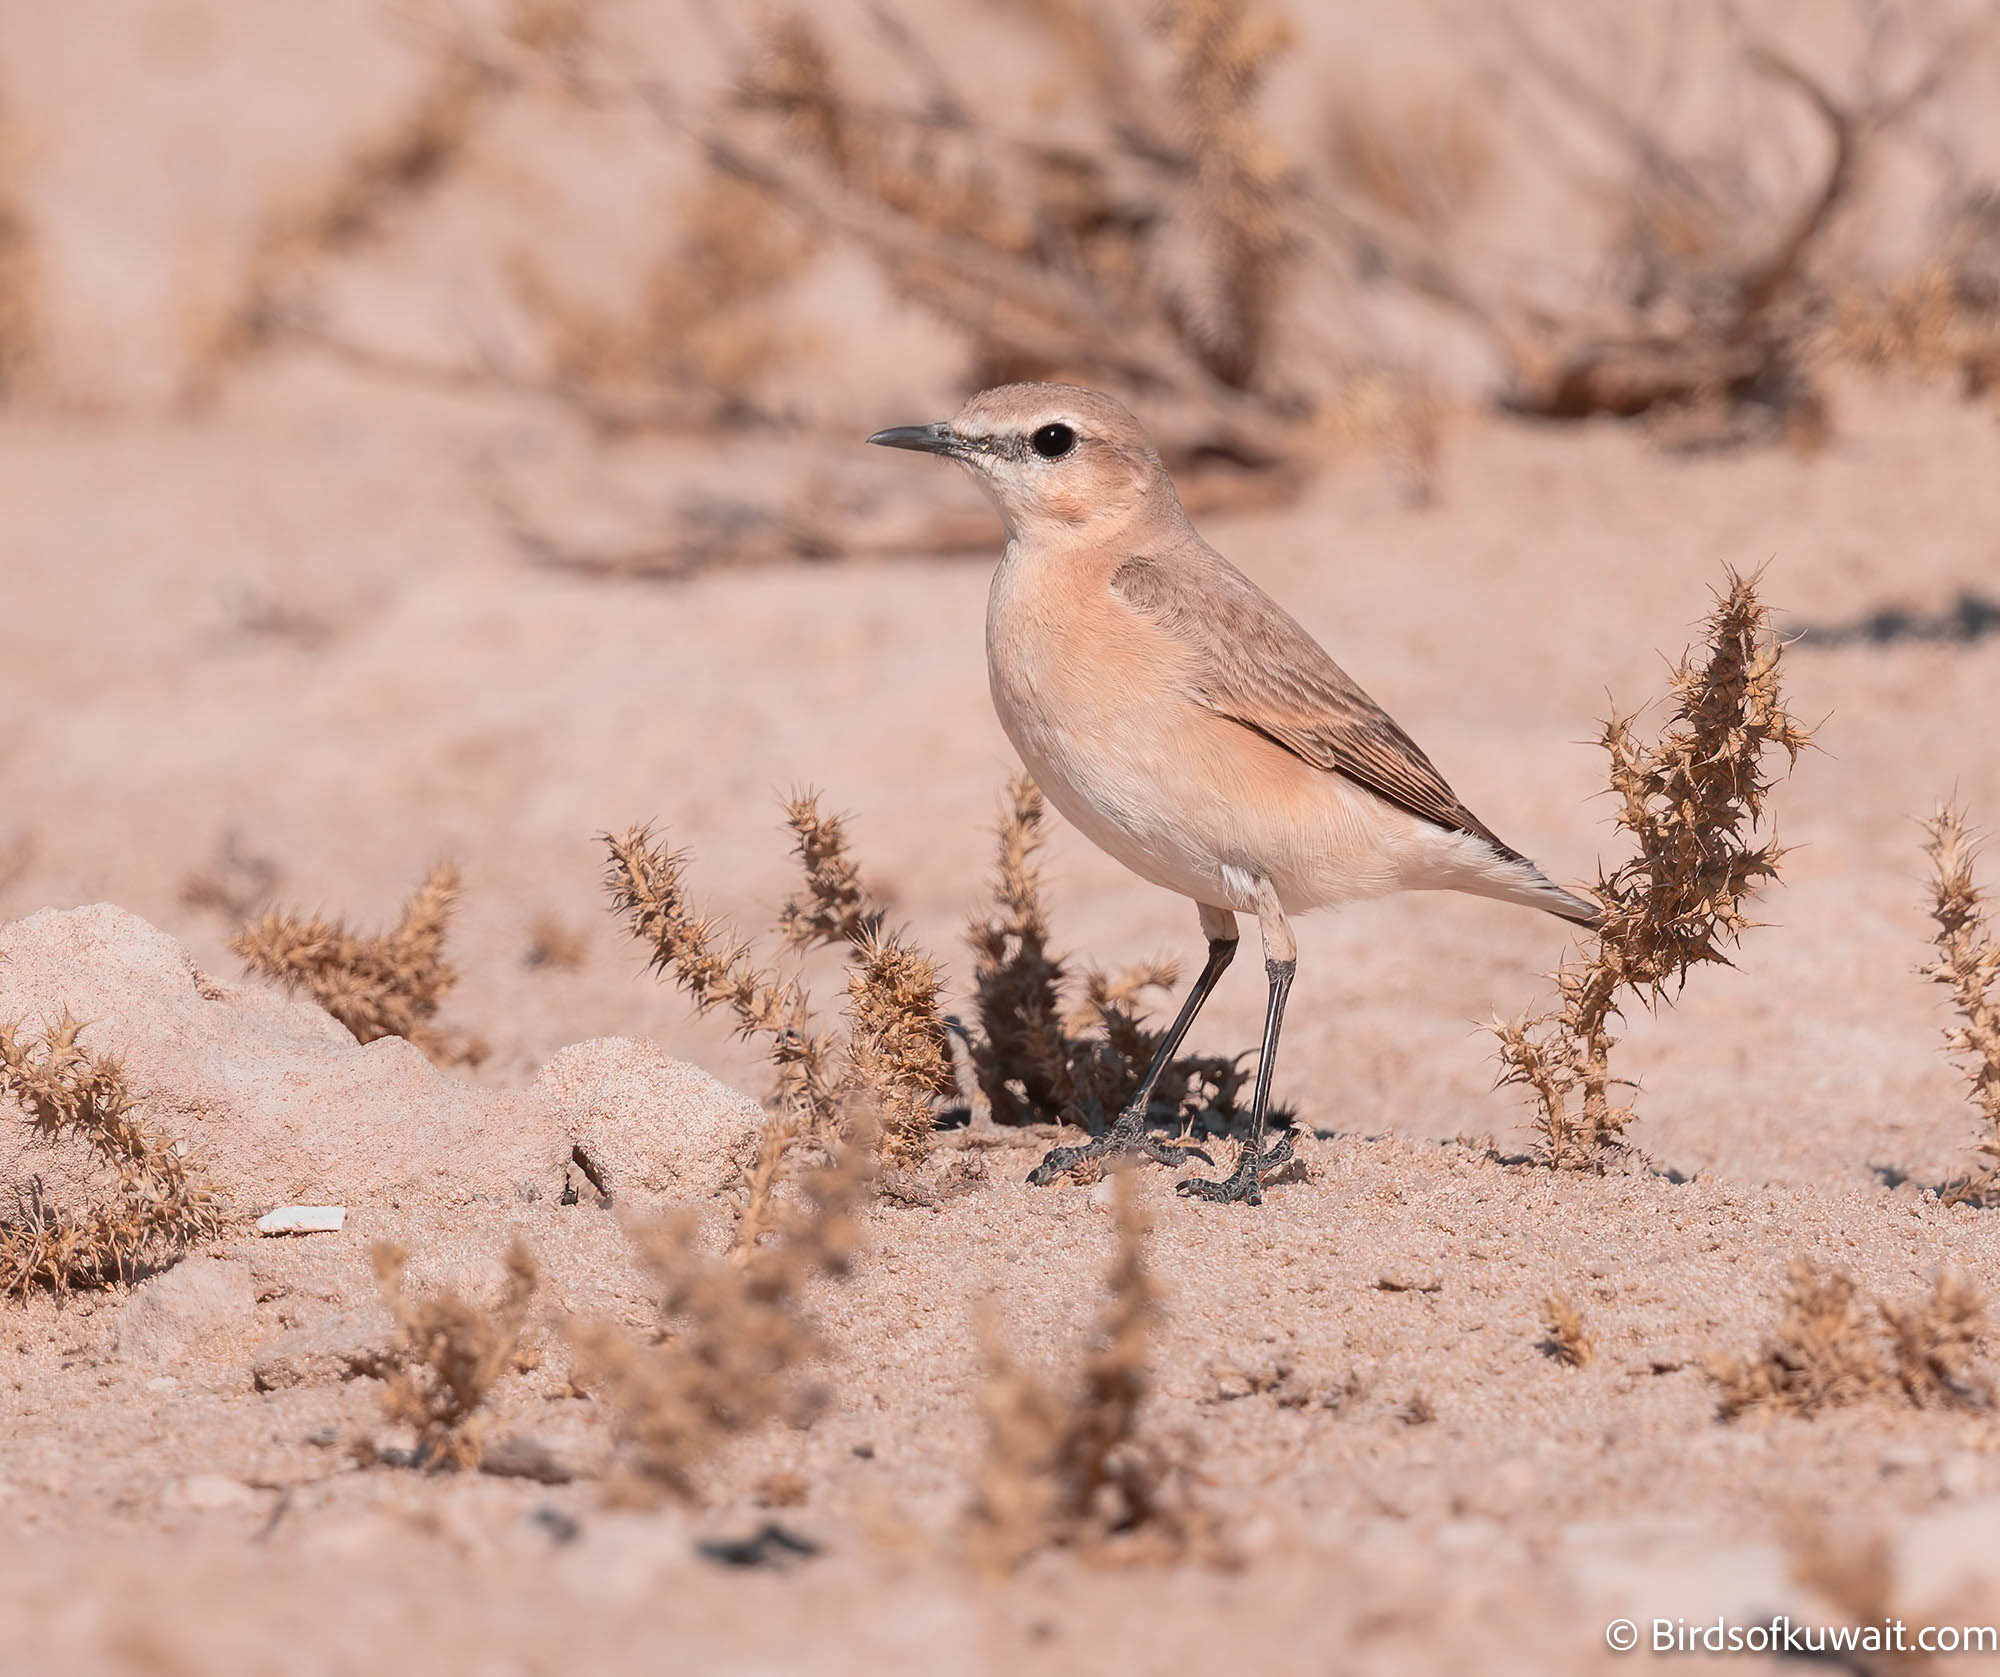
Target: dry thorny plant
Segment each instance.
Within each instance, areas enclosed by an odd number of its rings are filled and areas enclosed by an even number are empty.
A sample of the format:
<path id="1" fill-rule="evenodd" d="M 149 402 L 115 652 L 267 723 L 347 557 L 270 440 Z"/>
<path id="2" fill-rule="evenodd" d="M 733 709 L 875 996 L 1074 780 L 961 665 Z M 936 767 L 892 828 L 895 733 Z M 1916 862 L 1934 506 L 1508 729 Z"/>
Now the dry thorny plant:
<path id="1" fill-rule="evenodd" d="M 802 977 L 762 967 L 729 925 L 693 912 L 686 890 L 687 855 L 666 849 L 643 827 L 605 838 L 609 858 L 605 878 L 614 909 L 650 951 L 653 970 L 672 974 L 699 1010 L 728 1009 L 741 1035 L 764 1038 L 777 1076 L 736 1246 L 750 1252 L 768 1224 L 787 1156 L 799 1141 L 825 1148 L 841 1137 L 848 1113 L 863 1104 L 873 1113 L 885 1158 L 898 1165 L 919 1161 L 928 1149 L 937 1101 L 954 1089 L 937 967 L 903 933 L 885 931 L 885 913 L 865 887 L 849 854 L 844 822 L 821 811 L 816 793 L 792 797 L 786 811 L 804 876 L 803 891 L 783 905 L 776 932 L 793 957 L 822 946 L 841 946 L 846 954 L 848 996 L 844 1045 L 818 1024 Z"/>
<path id="2" fill-rule="evenodd" d="M 514 0 L 497 32 L 458 26 L 434 29 L 427 40 L 428 73 L 400 113 L 350 146 L 323 179 L 275 204 L 265 216 L 243 276 L 215 318 L 202 322 L 192 358 L 190 395 L 206 397 L 232 368 L 273 344 L 304 345 L 361 371 L 448 389 L 503 392 L 554 399 L 601 431 L 689 428 L 770 417 L 755 394 L 762 376 L 796 343 L 771 301 L 801 270 L 812 248 L 802 223 L 776 210 L 767 195 L 728 175 L 706 172 L 664 218 L 676 229 L 639 275 L 634 306 L 620 313 L 579 299 L 554 278 L 526 240 L 500 262 L 537 350 L 526 358 L 489 341 L 462 361 L 434 360 L 379 344 L 341 320 L 325 294 L 329 268 L 378 249 L 427 202 L 475 173 L 466 167 L 510 103 L 550 93 L 570 111 L 604 106 L 611 84 L 583 73 L 593 42 L 589 0 Z"/>
<path id="3" fill-rule="evenodd" d="M 1040 1549 L 1058 1546 L 1093 1560 L 1128 1561 L 1220 1555 L 1218 1527 L 1194 1497 L 1193 1439 L 1146 1434 L 1139 1425 L 1148 1385 L 1147 1341 L 1158 1314 L 1158 1290 L 1145 1265 L 1146 1217 L 1137 1205 L 1130 1172 L 1115 1173 L 1114 1217 L 1117 1249 L 1106 1283 L 1107 1297 L 1077 1375 L 1065 1390 L 1019 1365 L 1001 1342 L 990 1317 L 983 1325 L 989 1379 L 982 1394 L 988 1441 L 968 1519 L 968 1545 L 978 1563 L 995 1570 L 1009 1570 Z"/>
<path id="4" fill-rule="evenodd" d="M 1972 61 L 1991 14 L 1947 18 L 1934 11 L 1857 5 L 1849 15 L 1862 40 L 1847 95 L 1754 32 L 1727 6 L 1707 15 L 1729 50 L 1699 85 L 1738 80 L 1737 109 L 1759 106 L 1756 118 L 1739 117 L 1706 152 L 1675 141 L 1671 107 L 1694 87 L 1678 37 L 1665 42 L 1668 64 L 1651 96 L 1633 100 L 1613 90 L 1633 78 L 1643 22 L 1634 14 L 1619 20 L 1599 61 L 1569 56 L 1536 33 L 1522 9 L 1496 8 L 1490 17 L 1529 105 L 1541 99 L 1556 120 L 1545 131 L 1546 162 L 1565 150 L 1549 138 L 1564 124 L 1579 125 L 1617 158 L 1622 175 L 1596 180 L 1573 164 L 1586 200 L 1617 206 L 1608 273 L 1617 283 L 1594 309 L 1549 312 L 1521 296 L 1485 296 L 1436 239 L 1416 238 L 1416 256 L 1445 278 L 1434 294 L 1487 330 L 1509 372 L 1511 408 L 1551 418 L 1722 409 L 1723 426 L 1668 432 L 1684 441 L 1732 442 L 1758 433 L 1757 415 L 1805 447 L 1825 434 L 1825 405 L 1814 375 L 1840 291 L 1834 238 L 1885 141 L 1910 127 L 1952 74 Z M 1815 182 L 1788 198 L 1767 184 L 1787 132 L 1774 93 L 1795 98 L 1825 133 L 1827 158 Z"/>
<path id="5" fill-rule="evenodd" d="M 827 1350 L 806 1306 L 806 1290 L 815 1279 L 845 1276 L 858 1238 L 851 1212 L 871 1176 L 872 1120 L 864 1110 L 830 1163 L 804 1176 L 800 1203 L 774 1207 L 767 1215 L 768 1239 L 730 1258 L 705 1250 L 696 1218 L 689 1212 L 637 1228 L 632 1236 L 657 1289 L 659 1320 L 653 1336 L 642 1341 L 605 1321 L 580 1322 L 570 1330 L 579 1381 L 601 1394 L 616 1411 L 628 1472 L 621 1489 L 628 1498 L 648 1500 L 661 1494 L 700 1500 L 699 1468 L 723 1443 L 778 1419 L 804 1425 L 825 1405 L 826 1392 L 804 1379 L 804 1368 Z"/>
<path id="6" fill-rule="evenodd" d="M 356 933 L 341 920 L 278 909 L 269 910 L 235 934 L 230 946 L 252 970 L 311 996 L 364 1044 L 391 1035 L 408 1039 L 439 1064 L 477 1065 L 487 1054 L 484 1042 L 439 1028 L 433 1021 L 442 1000 L 456 982 L 457 973 L 443 957 L 443 942 L 459 893 L 459 872 L 453 864 L 438 863 L 407 902 L 396 927 L 379 933 Z"/>
<path id="7" fill-rule="evenodd" d="M 823 1146 L 840 1134 L 843 1114 L 859 1097 L 876 1116 L 883 1155 L 893 1165 L 911 1165 L 925 1156 L 939 1103 L 956 1092 L 938 967 L 903 934 L 885 931 L 885 912 L 862 883 L 841 819 L 825 816 L 811 793 L 792 798 L 787 811 L 805 886 L 781 908 L 775 932 L 793 956 L 827 945 L 844 947 L 849 967 L 845 1041 L 820 1026 L 801 976 L 764 967 L 729 926 L 694 912 L 687 897 L 685 854 L 668 850 L 644 828 L 607 838 L 606 890 L 660 972 L 671 972 L 699 1010 L 728 1009 L 742 1035 L 765 1039 L 777 1077 L 737 1239 L 739 1252 L 755 1244 L 795 1144 Z M 1068 1122 L 1095 1130 L 1111 1123 L 1136 1092 L 1161 1036 L 1146 1023 L 1141 997 L 1177 981 L 1173 965 L 1155 960 L 1113 977 L 1090 968 L 1077 983 L 1051 950 L 1036 856 L 1042 842 L 1043 802 L 1031 779 L 1014 781 L 1001 825 L 992 904 L 967 926 L 974 962 L 974 1028 L 964 1033 L 975 1078 L 997 1124 Z M 1155 1088 L 1152 1115 L 1183 1132 L 1229 1132 L 1249 1078 L 1239 1059 L 1190 1054 L 1175 1060 Z"/>
<path id="8" fill-rule="evenodd" d="M 1141 1000 L 1147 991 L 1171 990 L 1179 975 L 1171 962 L 1154 961 L 1114 976 L 1086 968 L 1079 991 L 1064 960 L 1052 953 L 1037 856 L 1043 842 L 1044 801 L 1033 781 L 1024 774 L 1012 781 L 1000 826 L 991 905 L 974 916 L 966 932 L 974 960 L 973 1004 L 977 1025 L 969 1049 L 976 1077 L 996 1124 L 1066 1121 L 1094 1131 L 1110 1125 L 1135 1094 L 1163 1034 L 1147 1026 Z M 1238 1099 L 1250 1081 L 1240 1059 L 1190 1054 L 1177 1058 L 1163 1074 L 1152 1096 L 1151 1115 L 1189 1135 L 1198 1130 L 1227 1133 L 1238 1117 Z"/>
<path id="9" fill-rule="evenodd" d="M 1550 1293 L 1543 1302 L 1542 1313 L 1546 1334 L 1542 1347 L 1548 1354 L 1568 1367 L 1579 1368 L 1587 1367 L 1595 1357 L 1595 1339 L 1587 1330 L 1582 1310 L 1564 1293 Z"/>
<path id="10" fill-rule="evenodd" d="M 214 393 L 222 376 L 251 356 L 283 338 L 306 339 L 391 371 L 397 364 L 392 356 L 375 357 L 328 329 L 312 284 L 327 262 L 377 245 L 399 218 L 447 182 L 469 151 L 475 135 L 510 83 L 489 57 L 450 49 L 437 53 L 415 97 L 393 122 L 353 144 L 324 179 L 280 202 L 267 214 L 236 292 L 212 319 L 200 321 L 189 371 L 188 395 L 199 400 Z"/>
<path id="11" fill-rule="evenodd" d="M 765 392 L 766 372 L 798 345 L 781 297 L 819 241 L 842 243 L 874 259 L 889 284 L 967 338 L 974 384 L 1028 376 L 1078 377 L 1140 401 L 1177 468 L 1229 465 L 1187 486 L 1196 502 L 1286 494 L 1334 443 L 1382 431 L 1422 474 L 1435 463 L 1435 406 L 1426 392 L 1405 411 L 1371 375 L 1362 401 L 1344 400 L 1350 365 L 1308 341 L 1288 305 L 1321 219 L 1257 114 L 1261 83 L 1292 42 L 1288 23 L 1253 0 L 1175 0 L 1152 8 L 1038 0 L 1012 14 L 1050 68 L 1063 112 L 1025 127 L 1014 102 L 959 84 L 889 0 L 875 0 L 868 16 L 893 62 L 863 87 L 813 10 L 782 6 L 733 46 L 739 62 L 723 95 L 696 106 L 669 90 L 672 78 L 601 43 L 586 5 L 561 4 L 565 28 L 532 27 L 518 4 L 497 32 L 459 25 L 433 35 L 430 75 L 405 113 L 346 155 L 326 182 L 272 213 L 242 286 L 198 357 L 206 382 L 256 348 L 279 340 L 312 345 L 362 369 L 437 385 L 554 397 L 600 429 L 706 426 L 783 417 Z M 505 260 L 533 351 L 486 341 L 470 356 L 433 362 L 377 346 L 331 317 L 318 278 L 332 260 L 368 251 L 455 176 L 507 102 L 546 93 L 616 121 L 646 111 L 676 155 L 692 144 L 703 167 L 621 313 L 581 303 L 527 254 Z M 884 540 L 911 546 L 904 523 L 820 497 L 818 508 L 736 508 L 732 534 L 687 532 L 712 563 L 721 551 L 837 553 Z M 690 557 L 676 539 L 618 561 L 584 555 L 592 569 L 685 571 Z M 541 538 L 510 500 L 502 514 L 537 557 L 565 563 L 564 543 Z M 962 542 L 963 516 L 940 508 L 941 528 Z"/>
<path id="12" fill-rule="evenodd" d="M 1555 1005 L 1511 1023 L 1495 1022 L 1503 1084 L 1524 1084 L 1535 1097 L 1538 1154 L 1552 1168 L 1601 1168 L 1633 1115 L 1629 1106 L 1614 1099 L 1610 1053 L 1626 996 L 1654 1008 L 1677 995 L 1694 966 L 1729 962 L 1725 952 L 1752 924 L 1746 909 L 1754 892 L 1777 877 L 1782 850 L 1759 836 L 1773 779 L 1764 768 L 1767 752 L 1784 752 L 1787 771 L 1811 735 L 1784 707 L 1780 676 L 1783 646 L 1773 633 L 1754 579 L 1731 573 L 1705 625 L 1705 654 L 1684 653 L 1670 673 L 1669 719 L 1655 742 L 1638 737 L 1634 715 L 1613 715 L 1602 731 L 1619 825 L 1634 838 L 1637 853 L 1599 880 L 1594 892 L 1604 909 L 1604 923 L 1555 975 Z"/>
<path id="13" fill-rule="evenodd" d="M 1971 1280 L 1948 1270 L 1940 1273 L 1929 1295 L 1906 1305 L 1863 1298 L 1851 1276 L 1797 1258 L 1789 1266 L 1784 1315 L 1755 1358 L 1710 1357 L 1706 1369 L 1719 1389 L 1720 1412 L 1726 1420 L 1748 1413 L 1812 1415 L 1823 1409 L 1898 1398 L 1918 1408 L 1988 1410 L 1994 1405 L 1993 1387 L 1976 1362 L 1987 1332 L 1986 1301 Z"/>
<path id="14" fill-rule="evenodd" d="M 870 253 L 896 288 L 965 333 L 974 347 L 977 382 L 1068 375 L 1151 400 L 1171 456 L 1189 460 L 1206 449 L 1268 464 L 1297 454 L 1306 404 L 1275 375 L 1283 360 L 1276 321 L 1297 261 L 1283 211 L 1285 161 L 1255 115 L 1260 81 L 1291 38 L 1283 20 L 1242 0 L 1171 0 L 1137 30 L 1122 10 L 1071 0 L 1039 0 L 1019 13 L 1082 95 L 1075 125 L 1046 121 L 1030 134 L 956 83 L 907 22 L 884 8 L 885 38 L 906 60 L 909 94 L 856 91 L 812 13 L 796 6 L 777 13 L 723 101 L 692 124 L 715 165 L 761 187 L 811 224 Z"/>
<path id="15" fill-rule="evenodd" d="M 1505 6 L 1483 20 L 1494 49 L 1480 79 L 1509 85 L 1522 166 L 1556 177 L 1577 295 L 1545 295 L 1506 253 L 1471 248 L 1465 227 L 1503 148 L 1480 101 L 1332 91 L 1325 144 L 1287 157 L 1260 116 L 1263 83 L 1293 46 L 1283 14 L 1254 0 L 1025 0 L 1007 15 L 1048 71 L 1035 102 L 959 80 L 892 0 L 871 0 L 866 19 L 881 53 L 864 75 L 853 44 L 806 6 L 781 6 L 729 43 L 737 63 L 721 95 L 701 101 L 674 90 L 674 73 L 613 42 L 591 0 L 516 0 L 496 30 L 461 22 L 432 29 L 429 74 L 403 114 L 350 149 L 325 181 L 271 213 L 241 286 L 197 356 L 200 387 L 266 343 L 306 343 L 369 372 L 558 402 L 600 431 L 785 423 L 793 407 L 769 378 L 803 348 L 786 293 L 820 244 L 858 249 L 894 288 L 967 341 L 971 384 L 1025 376 L 1077 377 L 1129 398 L 1152 422 L 1193 503 L 1283 498 L 1335 451 L 1358 445 L 1393 454 L 1421 500 L 1436 480 L 1441 412 L 1431 375 L 1344 325 L 1387 293 L 1444 307 L 1489 343 L 1512 407 L 1556 419 L 1721 405 L 1740 436 L 1744 414 L 1776 414 L 1795 436 L 1824 425 L 1813 371 L 1823 349 L 1881 338 L 1854 278 L 1827 253 L 1878 142 L 1906 126 L 1970 52 L 1971 32 L 1866 12 L 1865 52 L 1844 98 L 1718 7 L 1728 74 L 1761 90 L 1762 107 L 1709 150 L 1675 141 L 1677 108 L 1622 96 L 1635 53 L 1610 25 L 1568 59 Z M 649 116 L 676 163 L 692 148 L 701 171 L 662 221 L 674 226 L 611 308 L 581 300 L 517 238 L 500 268 L 519 314 L 460 357 L 431 360 L 382 347 L 334 317 L 319 280 L 332 262 L 370 253 L 456 179 L 508 106 L 539 97 L 606 121 L 628 159 L 634 112 Z M 664 513 L 649 540 L 599 552 L 543 528 L 497 471 L 485 480 L 495 514 L 530 559 L 599 573 L 681 575 L 713 564 L 985 545 L 991 526 L 944 501 L 920 510 L 819 480 L 783 499 L 694 498 Z M 1767 181 L 1789 146 L 1776 88 L 1798 99 L 1827 132 L 1825 174 L 1792 202 Z M 1607 202 L 1623 217 L 1604 262 L 1588 216 Z M 1963 365 L 1990 367 L 1991 307 L 1978 348 Z M 1581 162 L 1580 132 L 1613 160 Z"/>
<path id="16" fill-rule="evenodd" d="M 1978 396 L 2000 384 L 2000 297 L 1964 270 L 1935 261 L 1879 289 L 1849 286 L 1836 298 L 1836 317 L 1822 340 L 1830 355 L 1873 368 L 1904 366 L 1924 375 L 1956 374 L 1964 395 Z M 2000 222 L 2000 197 L 1985 212 Z"/>
<path id="17" fill-rule="evenodd" d="M 498 1380 L 518 1363 L 522 1332 L 540 1279 L 537 1264 L 525 1244 L 516 1239 L 504 1258 L 505 1278 L 500 1298 L 490 1307 L 447 1287 L 413 1300 L 405 1283 L 408 1253 L 390 1242 L 376 1243 L 370 1255 L 383 1298 L 397 1326 L 397 1341 L 386 1357 L 384 1411 L 391 1423 L 413 1427 L 417 1439 L 409 1464 L 439 1470 L 477 1467 L 483 1450 L 483 1407 Z"/>
<path id="18" fill-rule="evenodd" d="M 151 1129 L 137 1113 L 135 1100 L 117 1059 L 85 1050 L 78 1041 L 83 1027 L 66 1013 L 36 1040 L 16 1025 L 0 1027 L 0 1091 L 20 1107 L 37 1144 L 79 1144 L 101 1181 L 90 1183 L 83 1206 L 59 1205 L 40 1182 L 33 1183 L 0 1218 L 0 1294 L 24 1295 L 36 1286 L 61 1293 L 131 1280 L 221 1232 L 226 1220 L 213 1190 L 202 1181 L 181 1145 Z"/>
<path id="19" fill-rule="evenodd" d="M 1963 812 L 1954 804 L 1945 804 L 1926 822 L 1926 852 L 1933 866 L 1931 913 L 1936 926 L 1937 957 L 1921 974 L 1949 990 L 1962 1023 L 1945 1030 L 1946 1051 L 1965 1057 L 1970 1097 L 1989 1130 L 1977 1146 L 1987 1161 L 1981 1171 L 1946 1190 L 1946 1199 L 1991 1204 L 2000 1194 L 2000 947 L 1989 930 L 1983 895 L 1972 874 L 1978 849 L 1967 833 Z"/>

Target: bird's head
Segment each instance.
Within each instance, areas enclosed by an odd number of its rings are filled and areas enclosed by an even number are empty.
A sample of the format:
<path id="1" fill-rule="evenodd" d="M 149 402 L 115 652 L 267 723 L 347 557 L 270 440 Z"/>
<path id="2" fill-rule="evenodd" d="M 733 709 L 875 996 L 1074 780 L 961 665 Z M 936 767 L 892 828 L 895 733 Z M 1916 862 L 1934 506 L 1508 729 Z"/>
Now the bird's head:
<path id="1" fill-rule="evenodd" d="M 1011 537 L 1062 540 L 1109 532 L 1162 503 L 1179 510 L 1172 484 L 1159 456 L 1136 419 L 1115 400 L 1077 385 L 1023 382 L 989 389 L 972 397 L 950 421 L 880 430 L 868 442 L 941 455 L 965 466 L 993 498 Z"/>

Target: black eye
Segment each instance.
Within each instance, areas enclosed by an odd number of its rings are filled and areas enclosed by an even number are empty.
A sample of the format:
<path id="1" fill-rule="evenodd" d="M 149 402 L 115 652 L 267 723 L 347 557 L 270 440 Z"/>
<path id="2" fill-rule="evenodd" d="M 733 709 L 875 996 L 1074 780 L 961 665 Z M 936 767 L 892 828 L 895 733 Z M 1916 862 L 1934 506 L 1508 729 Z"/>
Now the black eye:
<path id="1" fill-rule="evenodd" d="M 1076 444 L 1076 434 L 1072 428 L 1062 423 L 1050 423 L 1037 429 L 1030 438 L 1031 446 L 1038 455 L 1046 460 L 1056 460 L 1068 454 Z"/>

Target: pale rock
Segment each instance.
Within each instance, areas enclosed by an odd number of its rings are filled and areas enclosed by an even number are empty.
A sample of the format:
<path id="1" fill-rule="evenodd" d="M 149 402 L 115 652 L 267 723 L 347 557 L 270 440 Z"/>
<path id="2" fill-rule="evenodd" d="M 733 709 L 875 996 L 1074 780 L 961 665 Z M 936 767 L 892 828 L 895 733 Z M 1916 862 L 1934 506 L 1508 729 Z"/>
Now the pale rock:
<path id="1" fill-rule="evenodd" d="M 252 1357 L 251 1370 L 254 1386 L 261 1391 L 274 1391 L 309 1385 L 332 1384 L 363 1376 L 379 1375 L 388 1367 L 394 1330 L 385 1313 L 378 1310 L 371 1315 L 355 1313 L 335 1314 L 285 1330 L 263 1342 Z"/>
<path id="2" fill-rule="evenodd" d="M 47 910 L 0 928 L 0 1019 L 54 1020 L 66 1009 L 87 1023 L 83 1045 L 118 1056 L 150 1122 L 193 1147 L 202 1174 L 239 1205 L 320 1201 L 352 1205 L 509 1203 L 559 1186 L 569 1145 L 537 1104 L 518 1093 L 485 1088 L 441 1071 L 408 1041 L 391 1037 L 363 1045 L 319 1006 L 257 983 L 225 983 L 201 973 L 176 940 L 120 907 L 98 904 L 69 910 Z M 39 1147 L 13 1158 L 0 1151 L 0 1197 L 44 1173 L 53 1150 Z"/>
<path id="3" fill-rule="evenodd" d="M 130 1362 L 162 1364 L 224 1354 L 254 1323 L 256 1300 L 249 1267 L 241 1262 L 198 1259 L 181 1264 L 143 1283 L 120 1309 L 115 1325 L 118 1356 Z"/>
<path id="4" fill-rule="evenodd" d="M 259 1234 L 269 1236 L 341 1231 L 345 1223 L 347 1209 L 343 1206 L 289 1205 L 276 1208 L 260 1217 L 256 1225 Z"/>
<path id="5" fill-rule="evenodd" d="M 606 1037 L 573 1044 L 559 1051 L 543 1067 L 532 1090 L 554 1117 L 596 1181 L 575 1185 L 586 1194 L 599 1185 L 617 1202 L 650 1206 L 711 1201 L 739 1178 L 754 1151 L 766 1116 L 758 1104 L 691 1065 L 672 1059 L 648 1041 Z"/>

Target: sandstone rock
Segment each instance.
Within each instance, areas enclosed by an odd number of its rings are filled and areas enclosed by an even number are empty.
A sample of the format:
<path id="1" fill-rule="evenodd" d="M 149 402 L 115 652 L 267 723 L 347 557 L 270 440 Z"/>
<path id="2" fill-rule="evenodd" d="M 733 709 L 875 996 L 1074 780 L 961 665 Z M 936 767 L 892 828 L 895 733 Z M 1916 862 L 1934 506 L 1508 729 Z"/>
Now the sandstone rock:
<path id="1" fill-rule="evenodd" d="M 754 1151 L 765 1116 L 756 1103 L 695 1067 L 669 1057 L 651 1043 L 631 1038 L 604 1038 L 574 1044 L 558 1052 L 544 1066 L 533 1089 L 581 1155 L 594 1182 L 616 1201 L 646 1205 L 712 1200 L 738 1177 Z"/>
<path id="2" fill-rule="evenodd" d="M 208 1178 L 244 1209 L 300 1200 L 375 1206 L 403 1203 L 503 1202 L 558 1191 L 570 1143 L 540 1105 L 515 1092 L 481 1087 L 441 1071 L 405 1040 L 388 1038 L 363 1046 L 321 1008 L 255 984 L 223 984 L 199 972 L 176 940 L 119 907 L 102 905 L 44 911 L 0 929 L 0 1019 L 55 1019 L 65 1007 L 88 1024 L 84 1045 L 119 1055 L 151 1121 L 194 1146 Z M 0 1154 L 0 1196 L 49 1171 L 53 1149 Z"/>
<path id="3" fill-rule="evenodd" d="M 378 1312 L 373 1317 L 341 1313 L 283 1331 L 259 1345 L 251 1364 L 253 1382 L 259 1391 L 274 1391 L 308 1385 L 336 1383 L 361 1376 L 379 1374 L 387 1365 L 393 1333 L 385 1314 Z"/>
<path id="4" fill-rule="evenodd" d="M 196 1260 L 178 1266 L 143 1283 L 120 1309 L 116 1325 L 117 1352 L 126 1361 L 149 1363 L 177 1362 L 225 1350 L 255 1322 L 255 1295 L 249 1268 L 240 1262 Z"/>
<path id="5" fill-rule="evenodd" d="M 67 1010 L 86 1023 L 83 1046 L 119 1057 L 148 1122 L 193 1148 L 200 1172 L 237 1211 L 289 1208 L 288 1230 L 334 1209 L 510 1204 L 557 1195 L 575 1158 L 616 1198 L 641 1206 L 710 1200 L 734 1182 L 753 1154 L 764 1115 L 755 1102 L 643 1041 L 615 1038 L 574 1044 L 555 1055 L 529 1091 L 495 1089 L 440 1071 L 407 1041 L 389 1037 L 363 1046 L 320 1007 L 256 983 L 225 984 L 199 971 L 176 940 L 121 908 L 100 905 L 43 912 L 0 928 L 0 1020 L 53 1021 Z M 0 1112 L 0 1203 L 40 1181 L 58 1202 L 92 1191 L 81 1148 L 39 1144 Z"/>

